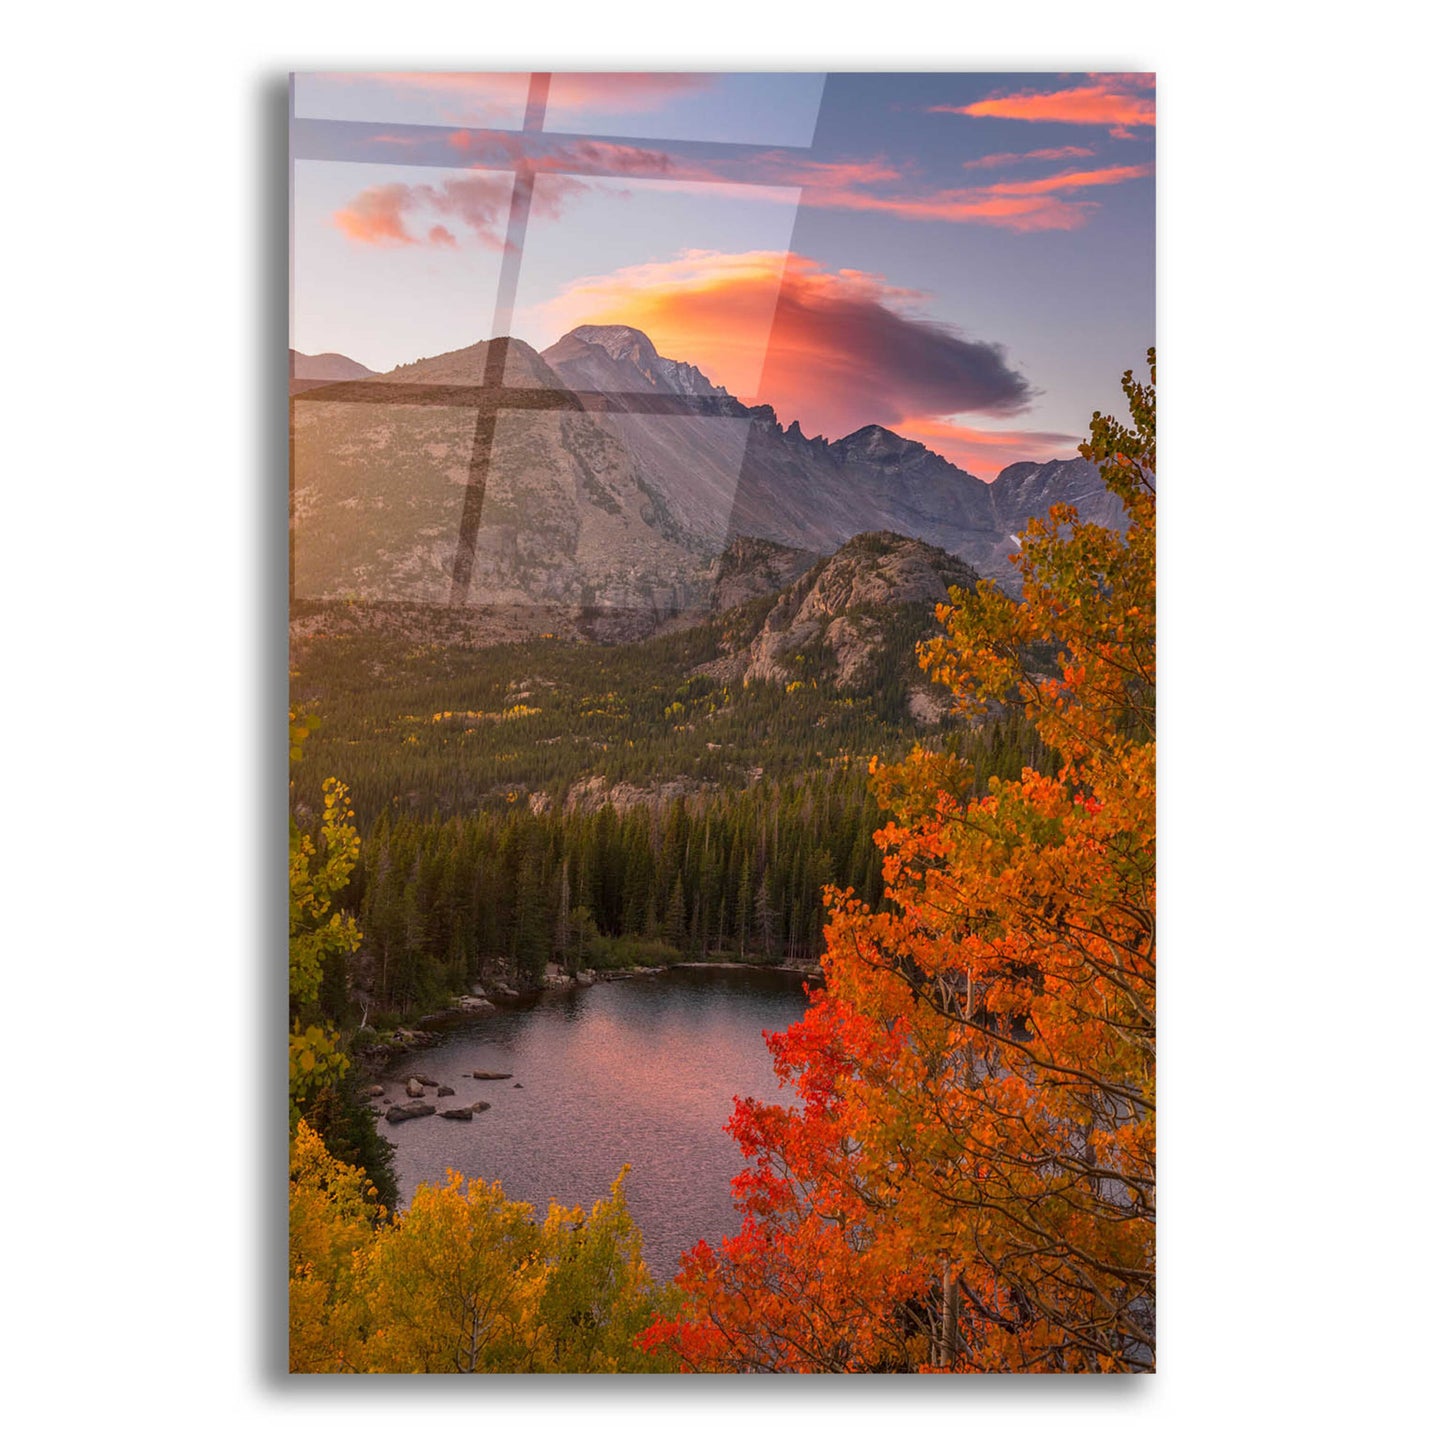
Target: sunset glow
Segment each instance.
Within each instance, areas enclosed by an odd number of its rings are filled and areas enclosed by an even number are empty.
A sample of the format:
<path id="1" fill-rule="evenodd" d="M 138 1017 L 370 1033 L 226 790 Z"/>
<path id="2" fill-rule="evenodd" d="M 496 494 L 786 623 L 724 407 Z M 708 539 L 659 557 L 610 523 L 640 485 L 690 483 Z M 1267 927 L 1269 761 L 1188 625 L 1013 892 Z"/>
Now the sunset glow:
<path id="1" fill-rule="evenodd" d="M 297 77 L 297 113 L 306 116 L 297 202 L 308 350 L 350 354 L 375 370 L 476 343 L 495 311 L 487 279 L 501 263 L 509 218 L 521 193 L 528 223 L 510 328 L 540 352 L 579 323 L 627 324 L 647 334 L 662 355 L 689 363 L 747 404 L 771 404 L 781 421 L 833 439 L 874 423 L 908 434 L 986 479 L 1011 461 L 1069 454 L 1086 428 L 1090 403 L 1152 336 L 1153 76 L 863 76 L 560 73 L 547 78 L 545 109 L 523 128 L 530 79 L 526 74 L 360 73 Z"/>

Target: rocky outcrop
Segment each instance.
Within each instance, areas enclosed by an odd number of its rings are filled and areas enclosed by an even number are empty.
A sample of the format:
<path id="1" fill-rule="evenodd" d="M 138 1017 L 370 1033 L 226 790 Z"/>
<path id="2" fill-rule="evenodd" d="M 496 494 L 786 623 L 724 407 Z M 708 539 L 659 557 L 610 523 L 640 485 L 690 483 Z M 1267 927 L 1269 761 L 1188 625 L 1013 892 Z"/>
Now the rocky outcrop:
<path id="1" fill-rule="evenodd" d="M 760 597 L 774 595 L 806 572 L 819 559 L 814 552 L 755 537 L 736 536 L 729 543 L 719 560 L 717 575 L 713 585 L 712 608 L 715 612 L 724 612 Z"/>
<path id="2" fill-rule="evenodd" d="M 404 1105 L 395 1105 L 388 1109 L 384 1117 L 388 1123 L 395 1124 L 431 1115 L 436 1112 L 435 1105 L 424 1102 L 417 1102 Z"/>
<path id="3" fill-rule="evenodd" d="M 566 794 L 564 808 L 569 811 L 593 812 L 609 805 L 622 815 L 636 806 L 648 806 L 655 809 L 664 807 L 676 799 L 695 796 L 702 786 L 696 779 L 685 777 L 660 780 L 646 787 L 627 782 L 610 783 L 604 775 L 592 775 L 573 784 Z"/>
<path id="4" fill-rule="evenodd" d="M 917 678 L 913 647 L 918 635 L 917 625 L 909 625 L 906 637 L 893 635 L 904 609 L 914 607 L 926 627 L 928 608 L 948 600 L 950 588 L 971 589 L 978 581 L 976 573 L 941 549 L 893 533 L 868 533 L 856 537 L 783 591 L 752 635 L 735 641 L 731 655 L 705 669 L 720 680 L 787 685 L 817 681 L 846 694 L 859 694 L 877 687 L 883 673 L 891 669 L 912 683 L 907 708 L 916 718 L 930 710 L 930 684 Z"/>

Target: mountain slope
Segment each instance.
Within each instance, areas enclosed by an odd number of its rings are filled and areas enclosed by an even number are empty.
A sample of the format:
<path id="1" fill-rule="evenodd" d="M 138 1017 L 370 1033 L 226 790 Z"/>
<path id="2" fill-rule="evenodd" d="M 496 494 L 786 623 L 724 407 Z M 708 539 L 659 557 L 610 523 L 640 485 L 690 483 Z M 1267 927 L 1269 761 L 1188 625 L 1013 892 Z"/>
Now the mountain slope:
<path id="1" fill-rule="evenodd" d="M 1093 464 L 1081 457 L 1039 463 L 1020 462 L 1003 469 L 991 488 L 999 526 L 1011 532 L 1018 533 L 1031 517 L 1046 515 L 1049 506 L 1063 502 L 1077 507 L 1082 521 L 1098 523 L 1119 530 L 1125 526 L 1124 509 L 1119 499 L 1106 488 Z"/>
<path id="2" fill-rule="evenodd" d="M 369 378 L 363 392 L 334 387 L 296 407 L 296 595 L 316 599 L 345 597 L 446 605 L 451 598 L 454 564 L 474 457 L 485 461 L 468 605 L 477 607 L 562 606 L 602 609 L 645 631 L 685 607 L 703 605 L 712 579 L 704 555 L 670 537 L 667 519 L 622 444 L 602 419 L 575 410 L 502 407 L 488 441 L 479 442 L 475 397 L 462 393 L 449 405 L 450 389 L 480 387 L 490 344 L 479 344 Z M 508 338 L 503 373 L 506 386 L 565 390 L 559 378 L 527 344 Z M 396 403 L 385 397 L 388 385 L 410 388 Z"/>

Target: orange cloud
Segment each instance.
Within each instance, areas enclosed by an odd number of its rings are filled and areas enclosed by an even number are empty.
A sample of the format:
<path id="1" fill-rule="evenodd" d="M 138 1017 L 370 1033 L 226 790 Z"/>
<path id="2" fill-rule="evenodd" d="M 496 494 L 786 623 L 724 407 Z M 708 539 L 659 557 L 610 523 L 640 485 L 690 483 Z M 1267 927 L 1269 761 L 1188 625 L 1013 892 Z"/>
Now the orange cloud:
<path id="1" fill-rule="evenodd" d="M 560 332 L 582 323 L 630 325 L 647 333 L 662 354 L 689 361 L 745 402 L 767 401 L 785 421 L 795 417 L 806 432 L 838 437 L 871 422 L 893 427 L 907 417 L 975 412 L 1008 416 L 1024 408 L 1033 393 L 1025 379 L 1009 367 L 999 347 L 970 339 L 908 310 L 920 293 L 892 286 L 879 277 L 854 270 L 827 271 L 816 260 L 780 252 L 725 253 L 691 252 L 671 261 L 649 263 L 578 282 L 533 317 Z"/>
<path id="2" fill-rule="evenodd" d="M 1064 146 L 1032 150 L 1022 153 L 995 153 L 964 162 L 962 169 L 991 169 L 1022 162 L 1046 160 L 1086 159 L 1096 154 L 1090 147 Z"/>
<path id="3" fill-rule="evenodd" d="M 946 190 L 917 197 L 879 196 L 863 191 L 830 191 L 823 194 L 804 192 L 803 203 L 845 209 L 879 211 L 910 218 L 983 223 L 1021 231 L 1074 229 L 1082 225 L 1098 204 L 1089 200 L 1061 199 L 1059 194 L 1115 184 L 1149 175 L 1152 168 L 1149 164 L 1060 173 L 1027 181 L 998 182 L 987 186 Z"/>
<path id="4" fill-rule="evenodd" d="M 1086 171 L 1066 172 L 1026 181 L 999 182 L 988 188 L 988 194 L 998 196 L 1030 196 L 1114 184 L 1133 179 L 1139 179 L 1151 174 L 1153 167 L 1148 163 L 1128 166 L 1122 165 Z"/>
<path id="5" fill-rule="evenodd" d="M 960 107 L 940 106 L 930 107 L 931 111 L 972 116 L 1016 119 L 1025 121 L 1108 126 L 1122 128 L 1155 125 L 1155 106 L 1152 75 L 1101 75 L 1092 78 L 1094 83 L 1055 91 L 1018 93 L 994 97 Z"/>
<path id="6" fill-rule="evenodd" d="M 1073 454 L 1082 438 L 1075 435 L 1036 430 L 991 430 L 968 427 L 946 418 L 918 416 L 901 419 L 894 428 L 901 434 L 923 442 L 955 464 L 975 475 L 990 480 L 1004 467 L 1021 460 L 1046 460 Z"/>

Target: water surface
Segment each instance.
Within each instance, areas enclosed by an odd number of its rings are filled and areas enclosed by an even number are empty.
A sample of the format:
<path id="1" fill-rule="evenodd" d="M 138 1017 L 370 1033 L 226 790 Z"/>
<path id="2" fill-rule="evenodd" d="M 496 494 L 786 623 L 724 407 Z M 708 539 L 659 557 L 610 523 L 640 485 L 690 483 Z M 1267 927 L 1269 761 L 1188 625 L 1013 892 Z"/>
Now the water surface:
<path id="1" fill-rule="evenodd" d="M 736 1096 L 790 1102 L 778 1084 L 763 1036 L 801 1018 L 806 1002 L 798 974 L 755 969 L 683 968 L 545 996 L 532 1007 L 499 1011 L 458 1025 L 436 1045 L 393 1062 L 381 1077 L 391 1102 L 405 1102 L 404 1080 L 417 1070 L 458 1091 L 453 1099 L 426 1098 L 441 1108 L 487 1100 L 493 1107 L 465 1123 L 434 1116 L 378 1128 L 397 1146 L 395 1165 L 404 1201 L 423 1180 L 443 1181 L 447 1168 L 501 1183 L 509 1196 L 545 1208 L 549 1199 L 587 1206 L 606 1193 L 624 1162 L 632 1166 L 626 1186 L 629 1209 L 644 1235 L 646 1260 L 657 1278 L 671 1278 L 681 1252 L 703 1238 L 714 1244 L 739 1224 L 728 1186 L 745 1162 L 725 1128 Z M 509 1081 L 476 1081 L 469 1076 L 474 1069 L 513 1073 Z"/>

